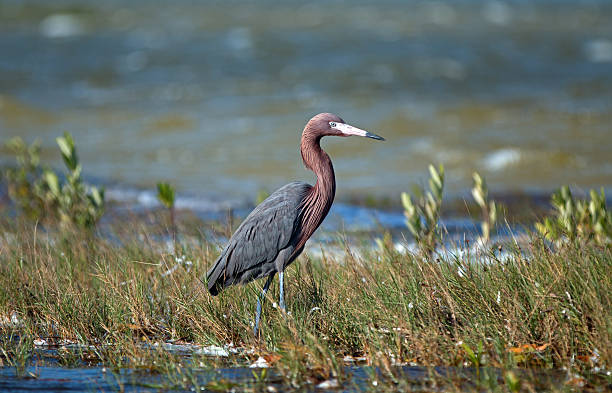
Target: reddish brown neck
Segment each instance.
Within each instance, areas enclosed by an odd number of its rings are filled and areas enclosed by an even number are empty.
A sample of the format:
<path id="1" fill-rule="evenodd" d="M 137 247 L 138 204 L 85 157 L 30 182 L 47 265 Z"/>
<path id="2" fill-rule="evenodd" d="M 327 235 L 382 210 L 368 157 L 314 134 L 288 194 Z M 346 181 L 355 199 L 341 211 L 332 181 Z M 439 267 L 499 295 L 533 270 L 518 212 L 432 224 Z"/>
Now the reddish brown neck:
<path id="1" fill-rule="evenodd" d="M 301 248 L 318 227 L 321 223 L 329 211 L 334 199 L 336 186 L 333 166 L 330 157 L 320 148 L 320 136 L 314 136 L 310 133 L 304 132 L 301 141 L 301 152 L 304 164 L 309 169 L 313 171 L 317 177 L 317 181 L 304 200 L 302 204 L 302 233 L 296 250 Z"/>

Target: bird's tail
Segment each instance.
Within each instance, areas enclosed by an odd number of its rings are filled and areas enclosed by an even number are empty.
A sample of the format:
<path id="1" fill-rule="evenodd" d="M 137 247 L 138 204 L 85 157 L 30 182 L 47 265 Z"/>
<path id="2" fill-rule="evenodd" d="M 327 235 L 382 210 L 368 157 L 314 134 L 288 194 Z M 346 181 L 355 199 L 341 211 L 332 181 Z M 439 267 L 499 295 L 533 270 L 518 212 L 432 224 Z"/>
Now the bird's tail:
<path id="1" fill-rule="evenodd" d="M 207 280 L 208 290 L 212 296 L 216 296 L 223 287 L 223 281 L 219 282 L 219 280 L 222 276 L 225 270 L 225 260 L 222 254 L 215 262 L 212 268 L 208 271 L 206 276 Z"/>

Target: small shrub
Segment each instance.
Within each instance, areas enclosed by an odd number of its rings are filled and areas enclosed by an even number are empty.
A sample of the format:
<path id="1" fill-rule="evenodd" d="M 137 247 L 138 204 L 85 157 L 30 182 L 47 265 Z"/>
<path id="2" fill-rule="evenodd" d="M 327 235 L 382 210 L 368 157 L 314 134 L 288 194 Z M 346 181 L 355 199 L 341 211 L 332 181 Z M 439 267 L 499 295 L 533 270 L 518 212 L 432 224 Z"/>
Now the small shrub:
<path id="1" fill-rule="evenodd" d="M 416 202 L 413 202 L 412 197 L 404 191 L 401 195 L 402 202 L 406 219 L 406 225 L 420 246 L 429 252 L 435 248 L 439 236 L 438 229 L 438 224 L 443 196 L 444 180 L 444 168 L 441 164 L 438 171 L 432 164 L 429 167 L 430 176 L 429 183 L 430 190 L 425 193 L 421 188 L 416 189 Z"/>
<path id="2" fill-rule="evenodd" d="M 158 192 L 157 197 L 160 202 L 169 209 L 173 209 L 175 202 L 175 191 L 173 187 L 168 183 L 162 182 L 157 183 L 157 188 Z"/>
<path id="3" fill-rule="evenodd" d="M 41 196 L 41 190 L 38 188 L 41 186 L 40 177 L 41 170 L 40 161 L 40 141 L 35 141 L 29 146 L 19 137 L 13 137 L 4 144 L 10 152 L 16 157 L 17 165 L 15 168 L 9 168 L 5 170 L 4 175 L 7 183 L 9 196 L 17 205 L 23 214 L 29 218 L 38 219 L 45 211 L 45 200 Z"/>
<path id="4" fill-rule="evenodd" d="M 474 185 L 472 189 L 472 194 L 476 202 L 481 209 L 482 215 L 481 228 L 483 241 L 488 242 L 490 238 L 491 230 L 495 227 L 497 219 L 497 207 L 495 202 L 488 199 L 488 189 L 485 181 L 476 171 L 473 174 Z"/>
<path id="5" fill-rule="evenodd" d="M 160 202 L 169 210 L 170 218 L 170 223 L 173 239 L 176 242 L 176 234 L 175 211 L 175 191 L 173 187 L 168 183 L 164 182 L 157 182 L 157 197 Z"/>
<path id="6" fill-rule="evenodd" d="M 564 238 L 572 241 L 577 239 L 593 241 L 598 244 L 609 244 L 612 239 L 612 213 L 607 209 L 603 187 L 599 193 L 594 190 L 590 190 L 590 200 L 575 200 L 568 186 L 564 186 L 552 195 L 551 201 L 554 211 L 553 217 L 546 217 L 542 222 L 536 223 L 536 228 L 543 236 L 552 241 L 558 241 Z"/>
<path id="7" fill-rule="evenodd" d="M 8 141 L 7 146 L 17 158 L 17 167 L 8 169 L 5 173 L 10 197 L 29 218 L 48 221 L 57 220 L 64 226 L 76 226 L 82 228 L 93 228 L 104 212 L 104 189 L 88 185 L 84 183 L 81 176 L 82 168 L 78 160 L 73 138 L 68 132 L 56 139 L 67 170 L 63 184 L 60 180 L 60 176 L 47 166 L 41 166 L 39 156 L 40 148 L 37 141 L 28 147 L 21 138 L 17 137 Z"/>

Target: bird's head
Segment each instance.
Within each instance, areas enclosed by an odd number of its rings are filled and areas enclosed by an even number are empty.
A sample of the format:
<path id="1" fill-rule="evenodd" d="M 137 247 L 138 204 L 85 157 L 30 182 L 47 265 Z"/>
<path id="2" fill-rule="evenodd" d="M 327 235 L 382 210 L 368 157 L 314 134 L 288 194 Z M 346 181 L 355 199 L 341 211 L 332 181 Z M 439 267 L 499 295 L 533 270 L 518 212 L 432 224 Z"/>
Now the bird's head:
<path id="1" fill-rule="evenodd" d="M 304 130 L 304 134 L 318 138 L 325 136 L 339 136 L 346 137 L 354 135 L 359 136 L 366 137 L 378 140 L 384 140 L 384 138 L 380 136 L 352 126 L 346 123 L 337 115 L 330 113 L 320 113 L 313 117 L 307 124 Z"/>

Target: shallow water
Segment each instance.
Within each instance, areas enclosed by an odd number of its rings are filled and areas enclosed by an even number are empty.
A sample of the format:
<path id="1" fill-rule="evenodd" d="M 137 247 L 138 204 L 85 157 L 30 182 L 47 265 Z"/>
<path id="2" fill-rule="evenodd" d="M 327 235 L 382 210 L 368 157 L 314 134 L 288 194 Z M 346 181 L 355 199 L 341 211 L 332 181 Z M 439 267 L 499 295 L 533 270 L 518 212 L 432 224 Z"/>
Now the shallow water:
<path id="1" fill-rule="evenodd" d="M 45 391 L 87 392 L 94 391 L 118 391 L 131 392 L 160 390 L 169 391 L 194 391 L 193 387 L 185 388 L 167 376 L 135 370 L 125 369 L 116 372 L 100 367 L 90 367 L 66 368 L 50 366 L 28 367 L 26 377 L 18 377 L 13 369 L 8 367 L 0 368 L 0 391 L 22 392 Z M 452 381 L 452 386 L 467 388 L 471 391 L 475 389 L 476 370 L 472 368 L 441 367 L 431 368 L 415 366 L 405 366 L 396 368 L 396 377 L 410 387 L 412 391 L 422 391 L 443 390 L 440 381 Z M 192 370 L 193 381 L 203 389 L 207 384 L 217 381 L 230 381 L 240 389 L 256 384 L 252 368 L 244 367 L 235 367 L 212 370 L 196 369 Z M 375 375 L 384 375 L 378 370 L 363 366 L 350 366 L 345 368 L 346 380 L 340 391 L 350 392 L 371 391 Z M 564 372 L 553 370 L 530 372 L 517 371 L 519 375 L 535 375 L 543 386 L 548 389 L 554 386 L 561 387 L 566 377 Z M 275 387 L 279 391 L 283 390 L 283 379 L 273 371 L 268 373 L 265 385 Z M 503 383 L 502 373 L 495 369 L 481 369 L 480 373 L 488 372 L 491 377 L 497 380 L 497 386 Z M 305 386 L 297 391 L 312 391 L 331 390 L 323 385 L 311 384 Z M 432 383 L 434 375 L 438 383 Z M 330 389 L 337 392 L 338 387 Z M 262 373 L 256 370 L 257 375 Z"/>
<path id="2" fill-rule="evenodd" d="M 127 392 L 148 391 L 155 391 L 162 389 L 168 391 L 190 391 L 190 389 L 181 389 L 160 375 L 136 370 L 125 369 L 115 373 L 103 367 L 91 367 L 67 368 L 43 366 L 41 367 L 31 367 L 27 369 L 28 376 L 24 378 L 16 375 L 12 368 L 0 368 L 0 391 L 22 392 L 41 391 L 59 391 L 80 392 L 103 391 L 123 391 Z M 205 385 L 212 380 L 223 378 L 239 383 L 250 381 L 253 377 L 252 370 L 245 368 L 230 368 L 232 369 L 202 370 L 197 373 L 199 383 Z"/>
<path id="3" fill-rule="evenodd" d="M 486 177 L 492 190 L 549 190 L 563 183 L 585 187 L 612 186 L 612 23 L 612 3 L 604 0 L 498 1 L 479 0 L 347 2 L 226 2 L 82 0 L 42 1 L 0 0 L 0 139 L 15 135 L 43 141 L 44 159 L 61 166 L 53 138 L 67 129 L 74 134 L 86 174 L 107 183 L 152 188 L 158 180 L 171 180 L 183 194 L 214 196 L 220 200 L 251 197 L 261 188 L 272 190 L 291 180 L 313 178 L 302 166 L 298 151 L 299 134 L 307 118 L 320 111 L 333 111 L 352 123 L 387 137 L 385 144 L 354 138 L 323 142 L 335 163 L 339 195 L 366 193 L 395 197 L 414 182 L 423 182 L 428 162 L 445 163 L 450 192 L 464 192 L 471 183 L 471 172 L 476 169 Z M 7 152 L 0 149 L 0 162 L 8 162 Z"/>

